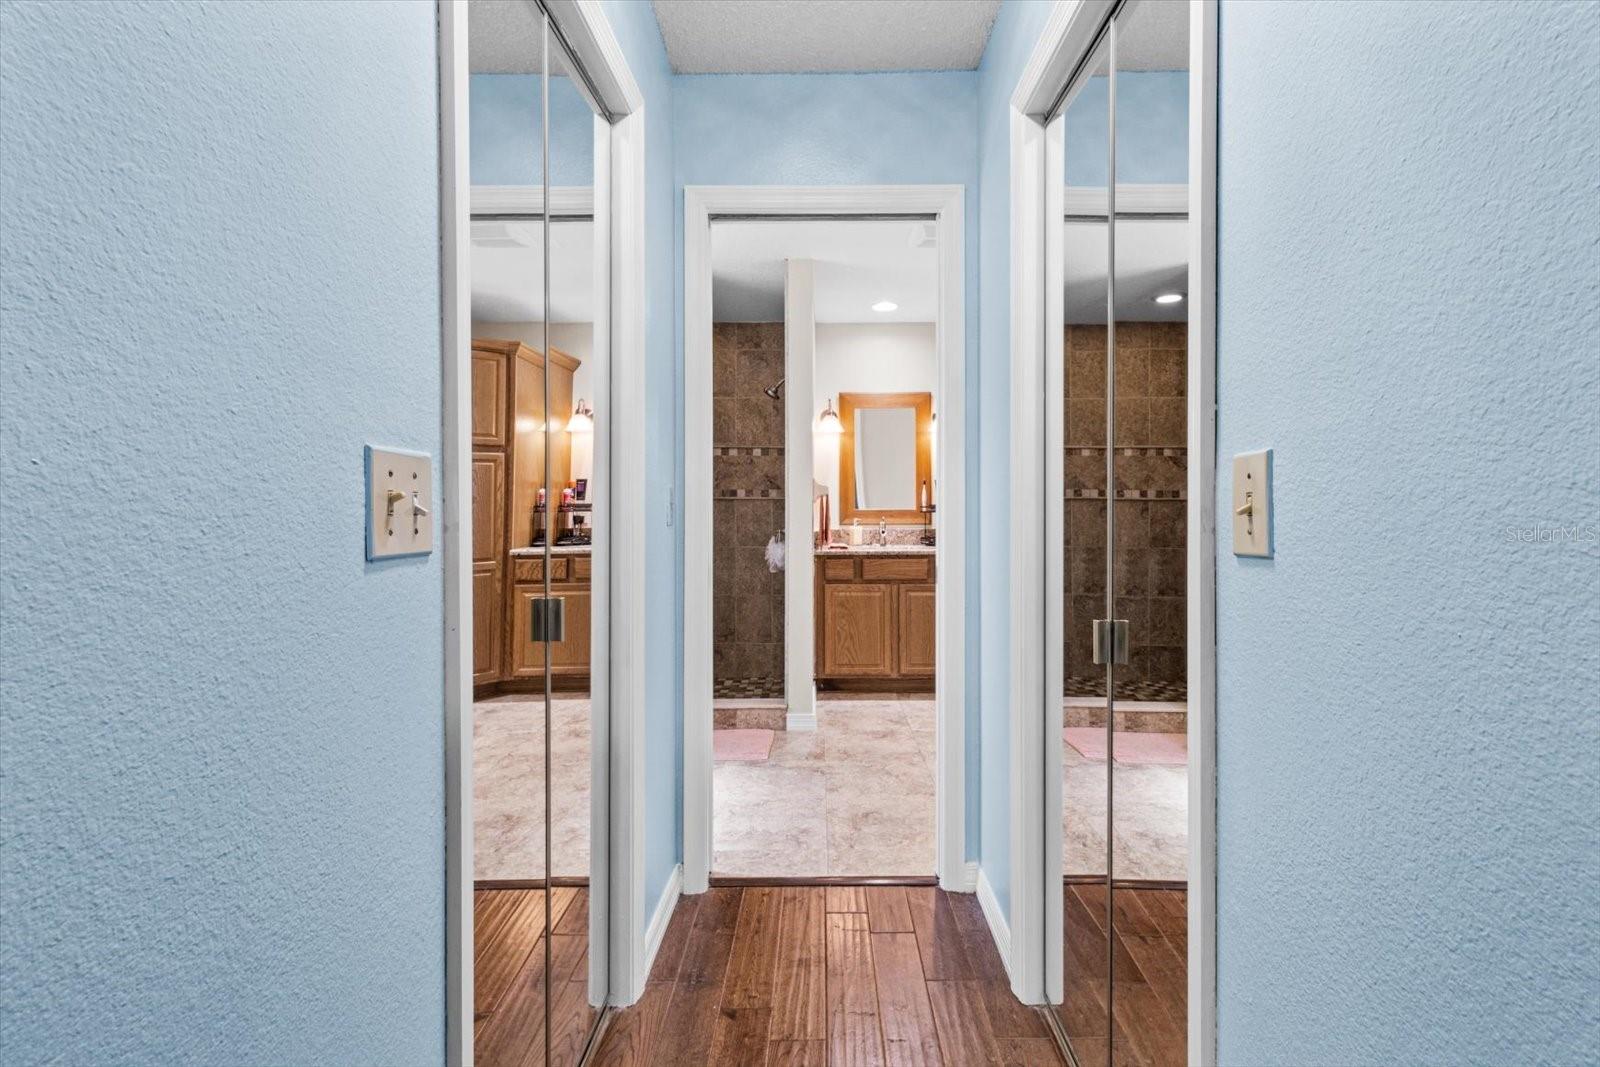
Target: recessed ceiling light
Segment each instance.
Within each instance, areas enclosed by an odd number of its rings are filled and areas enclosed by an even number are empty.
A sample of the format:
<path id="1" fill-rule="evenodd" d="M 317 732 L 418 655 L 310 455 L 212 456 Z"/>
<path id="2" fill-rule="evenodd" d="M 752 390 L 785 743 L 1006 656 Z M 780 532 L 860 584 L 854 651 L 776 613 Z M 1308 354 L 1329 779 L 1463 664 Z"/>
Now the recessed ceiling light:
<path id="1" fill-rule="evenodd" d="M 1178 303 L 1184 301 L 1184 295 L 1180 293 L 1166 293 L 1158 295 L 1154 298 L 1156 303 L 1165 305 Z"/>
<path id="2" fill-rule="evenodd" d="M 894 311 L 898 309 L 898 304 L 888 300 L 882 300 L 870 306 L 876 312 L 885 313 Z"/>

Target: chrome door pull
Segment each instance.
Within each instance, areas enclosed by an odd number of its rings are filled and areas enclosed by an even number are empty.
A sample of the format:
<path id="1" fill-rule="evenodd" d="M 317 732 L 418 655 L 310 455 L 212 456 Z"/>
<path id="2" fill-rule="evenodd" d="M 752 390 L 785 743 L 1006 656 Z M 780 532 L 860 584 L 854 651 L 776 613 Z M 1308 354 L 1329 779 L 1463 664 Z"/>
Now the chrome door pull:
<path id="1" fill-rule="evenodd" d="M 565 597 L 551 596 L 553 597 L 535 597 L 530 601 L 531 613 L 531 641 L 564 642 L 565 626 Z"/>
<path id="2" fill-rule="evenodd" d="M 1093 661 L 1094 665 L 1125 664 L 1129 663 L 1128 650 L 1129 633 L 1127 620 L 1107 620 L 1099 619 L 1093 621 Z M 1109 651 L 1110 659 L 1106 658 Z"/>

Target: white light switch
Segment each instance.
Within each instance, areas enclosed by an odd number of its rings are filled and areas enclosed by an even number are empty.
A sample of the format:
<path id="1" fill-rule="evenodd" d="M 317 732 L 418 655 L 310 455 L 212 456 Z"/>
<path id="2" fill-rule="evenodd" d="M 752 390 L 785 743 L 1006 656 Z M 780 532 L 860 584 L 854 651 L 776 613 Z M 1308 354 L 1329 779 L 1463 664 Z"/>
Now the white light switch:
<path id="1" fill-rule="evenodd" d="M 1235 455 L 1233 462 L 1232 508 L 1233 514 L 1233 553 L 1240 556 L 1269 557 L 1273 555 L 1271 520 L 1271 449 Z"/>
<path id="2" fill-rule="evenodd" d="M 372 560 L 429 554 L 433 545 L 433 509 L 431 459 L 427 454 L 369 446 L 365 447 L 366 487 L 366 558 Z"/>

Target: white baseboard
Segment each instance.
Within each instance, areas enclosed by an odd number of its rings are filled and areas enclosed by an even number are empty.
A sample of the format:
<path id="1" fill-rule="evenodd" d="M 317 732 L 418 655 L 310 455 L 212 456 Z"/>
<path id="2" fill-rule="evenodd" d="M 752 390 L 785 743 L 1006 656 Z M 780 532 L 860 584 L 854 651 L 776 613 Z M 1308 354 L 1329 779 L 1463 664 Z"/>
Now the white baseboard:
<path id="1" fill-rule="evenodd" d="M 643 993 L 643 985 L 647 982 L 663 940 L 681 894 L 684 866 L 680 863 L 673 868 L 658 900 L 646 932 L 642 964 L 636 972 L 639 989 L 634 991 L 629 1003 L 635 1002 Z"/>
<path id="2" fill-rule="evenodd" d="M 956 881 L 952 883 L 941 879 L 941 888 L 947 892 L 972 893 L 976 891 L 978 883 L 979 871 L 978 864 L 974 861 L 965 862 L 959 869 Z"/>
<path id="3" fill-rule="evenodd" d="M 988 924 L 993 941 L 1004 965 L 1008 978 L 1015 984 L 1012 965 L 1011 936 L 1008 923 L 1000 908 L 992 887 L 983 871 L 979 869 L 976 874 L 976 891 L 982 912 Z"/>
<path id="4" fill-rule="evenodd" d="M 786 713 L 786 731 L 815 731 L 818 727 L 818 720 L 814 711 L 808 714 L 791 712 Z"/>

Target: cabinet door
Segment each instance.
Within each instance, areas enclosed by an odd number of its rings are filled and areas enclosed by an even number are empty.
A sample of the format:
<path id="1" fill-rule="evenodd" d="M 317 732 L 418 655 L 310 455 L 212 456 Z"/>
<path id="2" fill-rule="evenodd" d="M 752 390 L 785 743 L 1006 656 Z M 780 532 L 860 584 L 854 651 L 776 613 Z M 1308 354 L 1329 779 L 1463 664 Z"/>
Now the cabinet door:
<path id="1" fill-rule="evenodd" d="M 930 585 L 903 585 L 898 588 L 898 671 L 901 676 L 933 676 L 935 672 L 935 587 Z"/>
<path id="2" fill-rule="evenodd" d="M 531 614 L 533 601 L 542 594 L 543 584 L 517 584 L 510 602 L 512 615 L 509 628 L 512 636 L 511 661 L 511 676 L 520 678 L 538 676 L 543 674 L 543 654 L 541 646 L 531 639 Z"/>
<path id="3" fill-rule="evenodd" d="M 471 426 L 472 442 L 475 447 L 505 448 L 507 442 L 506 426 L 507 408 L 506 357 L 500 354 L 474 350 L 471 364 Z"/>
<path id="4" fill-rule="evenodd" d="M 587 584 L 552 586 L 552 595 L 563 598 L 565 602 L 565 639 L 551 644 L 552 672 L 586 673 L 590 666 L 591 638 L 591 590 Z"/>
<path id="5" fill-rule="evenodd" d="M 890 677 L 894 669 L 894 653 L 891 636 L 893 586 L 879 584 L 826 584 L 823 588 L 823 625 L 824 675 L 835 677 Z"/>
<path id="6" fill-rule="evenodd" d="M 474 563 L 472 588 L 473 607 L 474 684 L 497 681 L 501 674 L 501 652 L 503 641 L 502 615 L 503 611 L 501 564 L 497 561 Z"/>
<path id="7" fill-rule="evenodd" d="M 551 596 L 565 599 L 565 639 L 550 645 L 552 675 L 588 673 L 590 663 L 591 639 L 591 592 L 588 584 L 564 584 L 551 586 Z M 543 584 L 517 584 L 512 602 L 513 619 L 511 628 L 513 636 L 512 673 L 513 677 L 537 677 L 543 674 L 543 654 L 541 646 L 531 639 L 532 602 L 542 594 Z"/>
<path id="8" fill-rule="evenodd" d="M 505 481 L 505 456 L 500 452 L 475 452 L 472 461 L 472 522 L 473 558 L 475 562 L 499 561 L 504 551 L 505 524 L 504 515 Z"/>

